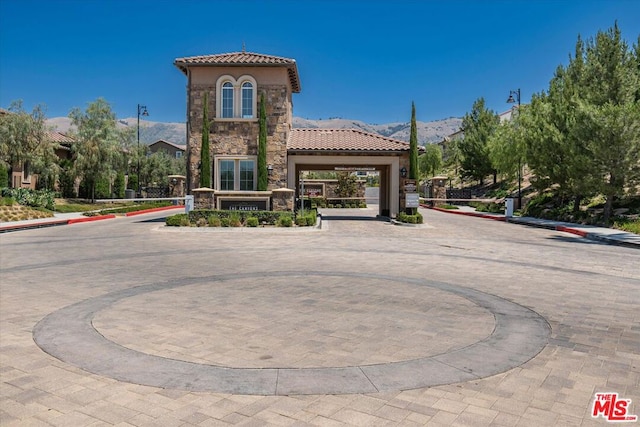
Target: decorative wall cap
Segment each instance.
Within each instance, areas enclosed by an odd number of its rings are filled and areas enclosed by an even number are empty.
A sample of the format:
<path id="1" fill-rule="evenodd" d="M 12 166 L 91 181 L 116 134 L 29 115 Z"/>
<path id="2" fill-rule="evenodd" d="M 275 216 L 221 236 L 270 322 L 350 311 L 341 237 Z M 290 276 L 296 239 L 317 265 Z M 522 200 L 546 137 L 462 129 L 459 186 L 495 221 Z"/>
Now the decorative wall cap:
<path id="1" fill-rule="evenodd" d="M 216 191 L 212 189 L 207 187 L 203 187 L 201 188 L 197 188 L 190 191 L 195 192 L 203 192 L 201 193 L 209 192 L 213 193 Z"/>
<path id="2" fill-rule="evenodd" d="M 295 190 L 287 188 L 280 188 L 276 189 L 273 189 L 272 192 L 275 193 L 288 193 L 286 192 L 294 193 L 295 191 Z"/>

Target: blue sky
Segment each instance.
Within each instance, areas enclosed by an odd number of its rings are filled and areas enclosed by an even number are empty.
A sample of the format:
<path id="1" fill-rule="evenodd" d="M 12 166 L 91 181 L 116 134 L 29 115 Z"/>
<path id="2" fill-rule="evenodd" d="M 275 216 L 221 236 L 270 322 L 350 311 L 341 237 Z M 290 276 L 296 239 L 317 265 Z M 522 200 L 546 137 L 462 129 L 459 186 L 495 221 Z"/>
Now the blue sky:
<path id="1" fill-rule="evenodd" d="M 23 99 L 26 110 L 41 102 L 47 106 L 47 117 L 67 116 L 72 107 L 84 108 L 100 96 L 108 100 L 118 118 L 135 117 L 137 103 L 148 106 L 151 121 L 184 122 L 186 107 L 185 77 L 172 63 L 178 57 L 240 51 L 244 42 L 246 50 L 296 59 L 303 90 L 294 96 L 294 115 L 311 119 L 339 117 L 374 123 L 405 122 L 410 120 L 411 102 L 415 102 L 418 120 L 425 121 L 464 116 L 478 97 L 485 97 L 488 107 L 499 113 L 510 108 L 505 102 L 510 90 L 521 88 L 523 104 L 535 93 L 546 89 L 557 65 L 567 63 L 579 33 L 585 39 L 613 26 L 616 19 L 625 39 L 632 45 L 640 33 L 640 0 L 468 1 L 285 0 L 277 1 L 131 0 L 0 0 L 0 107 L 7 108 L 12 100 Z"/>

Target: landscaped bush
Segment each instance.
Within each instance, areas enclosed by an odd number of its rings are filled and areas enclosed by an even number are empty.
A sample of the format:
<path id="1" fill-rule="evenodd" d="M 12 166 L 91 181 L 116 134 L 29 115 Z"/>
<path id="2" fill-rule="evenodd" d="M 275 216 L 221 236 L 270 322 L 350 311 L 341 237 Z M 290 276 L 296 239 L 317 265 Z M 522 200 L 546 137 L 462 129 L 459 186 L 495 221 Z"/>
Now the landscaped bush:
<path id="1" fill-rule="evenodd" d="M 327 207 L 327 202 L 326 198 L 322 197 L 312 197 L 310 198 L 311 202 L 311 206 L 314 208 L 318 208 L 318 207 L 322 208 Z"/>
<path id="2" fill-rule="evenodd" d="M 474 207 L 477 212 L 500 213 L 504 213 L 504 205 L 496 203 L 490 202 L 492 203 L 480 202 L 469 202 L 469 206 Z"/>
<path id="3" fill-rule="evenodd" d="M 283 216 L 279 218 L 278 222 L 278 226 L 285 227 L 291 227 L 293 224 L 293 219 L 289 216 Z"/>
<path id="4" fill-rule="evenodd" d="M 397 215 L 396 220 L 400 222 L 412 224 L 422 224 L 423 222 L 423 216 L 419 213 L 413 214 L 415 215 L 407 214 L 405 212 L 401 212 Z"/>
<path id="5" fill-rule="evenodd" d="M 178 214 L 167 217 L 165 222 L 167 226 L 190 226 L 190 223 L 189 218 L 187 214 L 181 213 L 182 214 Z"/>
<path id="6" fill-rule="evenodd" d="M 54 210 L 55 206 L 54 200 L 55 194 L 54 192 L 47 190 L 34 190 L 22 188 L 2 188 L 2 197 L 10 197 L 15 200 L 19 205 L 44 208 L 50 210 Z"/>
<path id="7" fill-rule="evenodd" d="M 215 215 L 210 215 L 208 218 L 208 223 L 210 227 L 220 227 L 221 225 L 221 220 L 219 216 Z"/>
<path id="8" fill-rule="evenodd" d="M 9 197 L 2 197 L 0 200 L 0 206 L 12 206 L 17 203 L 13 198 Z"/>
<path id="9" fill-rule="evenodd" d="M 293 226 L 294 222 L 293 216 L 291 212 L 276 211 L 234 211 L 212 210 L 195 210 L 185 214 L 179 214 L 168 217 L 166 221 L 166 225 L 177 226 L 188 226 L 192 225 L 216 227 L 242 227 L 240 226 L 257 227 L 260 225 L 266 225 L 288 227 Z M 312 209 L 310 210 L 305 210 L 305 215 L 297 217 L 296 224 L 301 226 L 316 225 L 317 210 Z"/>
<path id="10" fill-rule="evenodd" d="M 236 212 L 233 212 L 229 217 L 229 226 L 234 227 L 241 227 L 242 225 L 242 220 L 240 215 Z"/>
<path id="11" fill-rule="evenodd" d="M 614 228 L 628 232 L 634 233 L 640 235 L 640 219 L 631 219 L 626 218 L 622 219 L 617 219 L 614 221 L 613 228 Z"/>

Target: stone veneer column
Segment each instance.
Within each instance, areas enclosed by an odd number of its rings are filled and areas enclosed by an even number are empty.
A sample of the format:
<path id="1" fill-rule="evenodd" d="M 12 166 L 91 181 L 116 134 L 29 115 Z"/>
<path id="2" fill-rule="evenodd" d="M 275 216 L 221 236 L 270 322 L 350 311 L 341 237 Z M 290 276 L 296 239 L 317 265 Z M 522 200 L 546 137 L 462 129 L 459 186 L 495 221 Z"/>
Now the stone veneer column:
<path id="1" fill-rule="evenodd" d="M 194 195 L 194 209 L 215 209 L 215 191 L 212 189 L 204 187 L 206 188 L 197 188 L 192 190 L 192 194 Z"/>
<path id="2" fill-rule="evenodd" d="M 280 188 L 272 190 L 272 201 L 271 206 L 272 210 L 277 211 L 293 211 L 294 207 L 295 190 L 286 188 Z"/>

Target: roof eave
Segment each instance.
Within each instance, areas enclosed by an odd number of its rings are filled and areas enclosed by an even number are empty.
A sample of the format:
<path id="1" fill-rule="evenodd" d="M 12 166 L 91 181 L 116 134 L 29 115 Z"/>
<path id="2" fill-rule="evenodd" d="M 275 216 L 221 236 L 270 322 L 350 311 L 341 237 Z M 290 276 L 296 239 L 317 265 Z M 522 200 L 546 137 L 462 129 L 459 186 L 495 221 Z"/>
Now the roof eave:
<path id="1" fill-rule="evenodd" d="M 199 67 L 249 67 L 280 67 L 287 68 L 289 76 L 289 80 L 292 88 L 292 93 L 300 93 L 301 89 L 300 81 L 296 63 L 295 62 L 288 64 L 236 64 L 232 63 L 228 64 L 189 64 L 183 61 L 179 61 L 175 60 L 174 65 L 186 76 L 188 68 Z"/>

